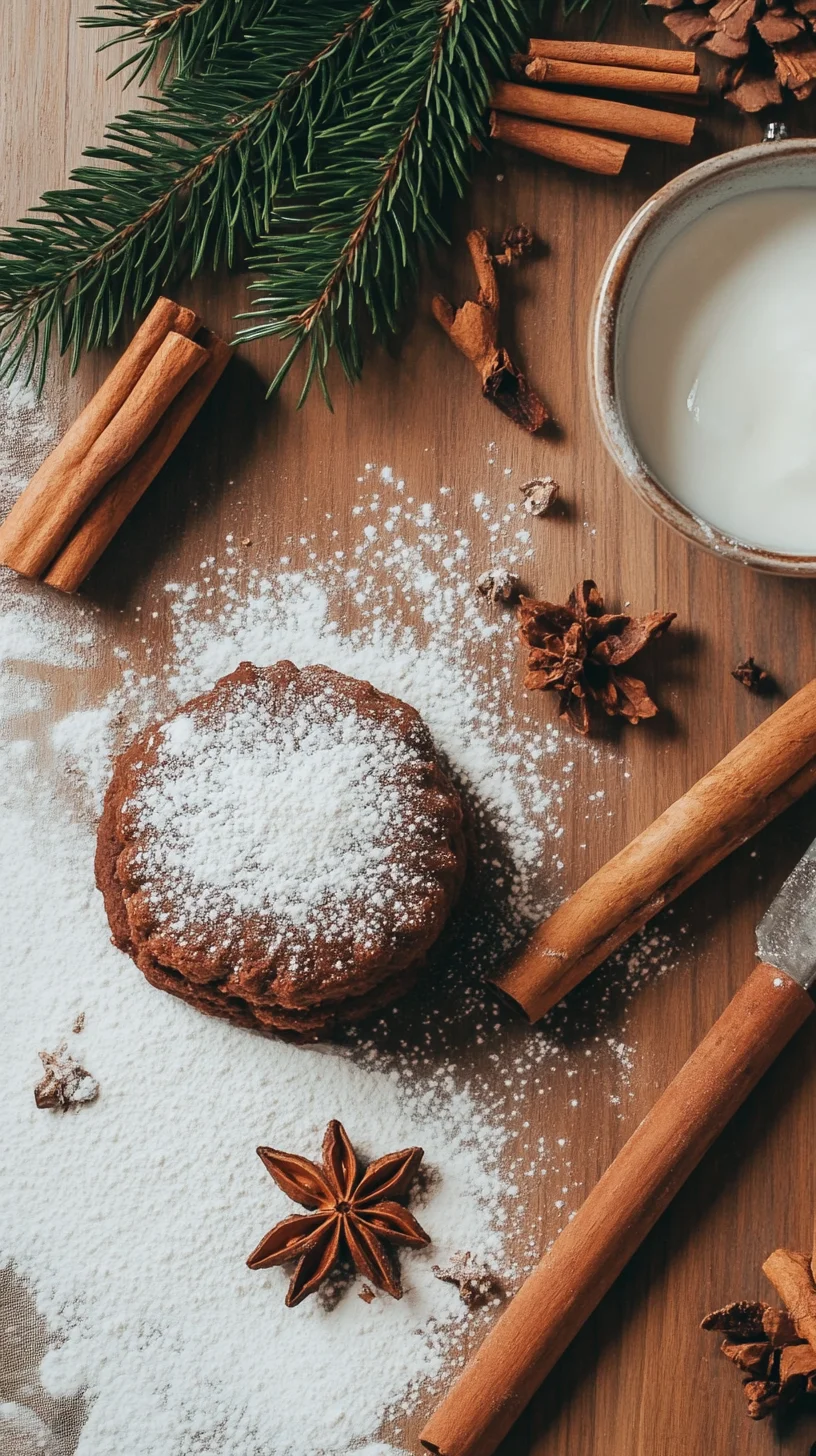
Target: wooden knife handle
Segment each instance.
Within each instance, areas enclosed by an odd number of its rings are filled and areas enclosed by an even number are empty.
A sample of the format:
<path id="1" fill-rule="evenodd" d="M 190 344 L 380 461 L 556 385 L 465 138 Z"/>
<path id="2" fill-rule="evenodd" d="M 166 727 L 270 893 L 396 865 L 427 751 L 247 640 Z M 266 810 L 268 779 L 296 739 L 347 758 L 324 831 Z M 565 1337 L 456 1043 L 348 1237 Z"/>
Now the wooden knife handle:
<path id="1" fill-rule="evenodd" d="M 549 1371 L 590 1315 L 693 1169 L 782 1049 L 814 1009 L 811 996 L 786 974 L 760 963 L 652 1108 L 552 1247 L 520 1289 L 420 1436 L 426 1449 L 447 1456 L 490 1456 Z"/>

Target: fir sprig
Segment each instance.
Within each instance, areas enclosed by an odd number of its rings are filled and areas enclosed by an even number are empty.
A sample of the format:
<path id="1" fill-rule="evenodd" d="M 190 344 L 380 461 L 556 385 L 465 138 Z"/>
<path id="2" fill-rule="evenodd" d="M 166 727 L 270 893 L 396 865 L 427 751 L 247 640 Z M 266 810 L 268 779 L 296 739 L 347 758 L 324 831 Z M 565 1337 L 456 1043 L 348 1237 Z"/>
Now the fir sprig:
<path id="1" fill-rule="evenodd" d="M 92 165 L 77 168 L 70 188 L 46 194 L 32 215 L 0 236 L 0 374 L 8 378 L 24 363 L 41 381 L 54 340 L 75 366 L 83 350 L 109 341 L 128 310 L 137 314 L 182 271 L 194 275 L 205 263 L 232 265 L 243 253 L 263 278 L 252 285 L 255 298 L 240 338 L 279 334 L 292 344 L 272 387 L 277 388 L 302 348 L 308 356 L 302 399 L 315 378 L 326 392 L 325 367 L 333 348 L 350 380 L 360 375 L 364 335 L 392 332 L 418 266 L 420 247 L 443 238 L 442 205 L 447 190 L 463 190 L 477 138 L 482 135 L 492 73 L 500 73 L 525 32 L 524 0 L 274 0 L 201 0 L 197 6 L 160 11 L 155 0 L 123 0 L 109 9 L 136 25 L 162 19 L 174 39 L 173 76 L 148 108 L 127 112 L 108 127 L 105 146 L 85 152 Z"/>
<path id="2" fill-rule="evenodd" d="M 128 306 L 137 315 L 184 267 L 193 277 L 204 261 L 234 263 L 239 240 L 256 241 L 270 221 L 272 204 L 284 169 L 291 168 L 303 134 L 308 138 L 315 119 L 332 96 L 337 77 L 373 7 L 346 6 L 346 21 L 334 0 L 311 0 L 307 16 L 276 25 L 274 48 L 246 42 L 228 48 L 206 77 L 173 80 L 152 109 L 127 112 L 108 127 L 106 147 L 86 149 L 86 156 L 114 166 L 76 168 L 72 188 L 46 193 L 35 212 L 52 214 L 10 227 L 0 237 L 0 357 L 3 377 L 11 377 L 25 359 L 30 376 L 40 358 L 40 383 L 54 332 L 61 352 L 70 350 L 73 369 L 83 351 L 111 340 Z"/>
<path id="3" fill-rule="evenodd" d="M 241 331 L 239 338 L 253 339 L 271 332 L 295 340 L 270 389 L 277 389 L 303 346 L 309 351 L 301 402 L 316 376 L 327 400 L 325 365 L 334 348 L 349 380 L 359 377 L 362 362 L 361 325 L 366 318 L 375 336 L 395 331 L 402 299 L 418 268 L 418 246 L 446 238 L 436 210 L 445 189 L 450 183 L 461 193 L 469 171 L 473 143 L 482 133 L 490 89 L 487 62 L 500 71 L 519 40 L 520 16 L 516 6 L 492 7 L 475 0 L 414 0 L 394 27 L 394 5 L 384 5 L 369 34 L 367 51 L 354 73 L 354 89 L 341 116 L 329 118 L 316 140 L 309 172 L 276 202 L 273 227 L 254 252 L 249 265 L 265 274 L 264 281 L 250 285 L 257 296 L 251 314 L 255 322 Z"/>
<path id="4" fill-rule="evenodd" d="M 275 0 L 190 0 L 175 4 L 170 0 L 119 0 L 99 6 L 97 12 L 80 20 L 81 26 L 118 31 L 100 47 L 100 51 L 122 43 L 135 47 L 111 72 L 112 77 L 124 71 L 128 72 L 126 84 L 136 81 L 143 84 L 154 69 L 157 73 L 157 84 L 162 89 L 171 75 L 191 76 L 208 70 L 225 44 L 243 39 L 249 29 L 275 5 Z"/>

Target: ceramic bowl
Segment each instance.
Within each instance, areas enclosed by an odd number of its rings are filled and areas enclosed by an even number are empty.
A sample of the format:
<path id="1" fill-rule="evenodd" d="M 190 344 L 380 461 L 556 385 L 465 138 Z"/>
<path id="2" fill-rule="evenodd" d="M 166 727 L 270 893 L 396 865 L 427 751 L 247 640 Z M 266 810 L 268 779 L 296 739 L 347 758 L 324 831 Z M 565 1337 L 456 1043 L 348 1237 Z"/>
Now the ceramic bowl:
<path id="1" fill-rule="evenodd" d="M 718 554 L 762 570 L 790 576 L 816 576 L 816 555 L 795 555 L 740 542 L 691 512 L 654 476 L 639 453 L 629 429 L 619 387 L 624 338 L 635 301 L 653 262 L 678 233 L 715 205 L 750 191 L 796 186 L 816 186 L 816 139 L 795 139 L 757 144 L 733 151 L 694 166 L 654 194 L 633 217 L 616 241 L 599 278 L 590 321 L 589 352 L 590 387 L 596 418 L 606 448 L 630 485 L 658 516 L 694 542 Z"/>

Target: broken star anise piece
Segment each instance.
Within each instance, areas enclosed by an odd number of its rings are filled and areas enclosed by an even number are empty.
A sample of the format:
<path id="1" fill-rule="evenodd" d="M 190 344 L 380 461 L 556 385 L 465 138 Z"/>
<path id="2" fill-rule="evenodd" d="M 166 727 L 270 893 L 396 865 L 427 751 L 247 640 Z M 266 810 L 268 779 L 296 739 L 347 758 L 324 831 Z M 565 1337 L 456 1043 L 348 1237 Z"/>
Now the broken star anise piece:
<path id="1" fill-rule="evenodd" d="M 545 516 L 559 496 L 559 484 L 549 475 L 542 478 L 534 479 L 520 486 L 523 497 L 523 508 L 527 514 L 537 517 Z"/>
<path id="2" fill-rule="evenodd" d="M 584 580 L 572 592 L 565 606 L 523 597 L 518 608 L 521 641 L 530 648 L 525 686 L 534 690 L 554 690 L 560 694 L 560 714 L 582 735 L 589 732 L 591 707 L 596 704 L 608 716 L 621 716 L 634 724 L 659 712 L 642 680 L 620 670 L 651 641 L 665 634 L 677 613 L 653 613 L 641 619 L 622 613 L 605 613 L 603 598 L 592 580 Z"/>
<path id="3" fill-rule="evenodd" d="M 755 662 L 753 656 L 749 656 L 732 670 L 731 676 L 751 692 L 758 695 L 768 695 L 775 691 L 776 684 L 771 674 Z"/>
<path id="4" fill-rule="evenodd" d="M 479 575 L 475 583 L 477 592 L 495 605 L 500 603 L 511 604 L 518 598 L 520 585 L 519 577 L 504 567 L 494 566 Z"/>
<path id="5" fill-rule="evenodd" d="M 484 1263 L 474 1258 L 469 1251 L 453 1253 L 447 1266 L 441 1267 L 437 1265 L 432 1266 L 432 1272 L 438 1280 L 457 1285 L 462 1301 L 470 1308 L 475 1308 L 485 1304 L 491 1294 L 500 1289 L 500 1282 Z"/>
<path id="6" fill-rule="evenodd" d="M 403 1204 L 424 1154 L 417 1146 L 383 1156 L 362 1170 L 345 1130 L 337 1120 L 330 1121 L 323 1142 L 321 1166 L 305 1158 L 260 1146 L 257 1153 L 281 1190 L 310 1212 L 285 1218 L 268 1233 L 246 1261 L 250 1269 L 262 1269 L 298 1260 L 285 1300 L 287 1308 L 295 1306 L 318 1288 L 344 1256 L 350 1257 L 357 1269 L 371 1284 L 397 1298 L 402 1296 L 399 1271 L 386 1245 L 424 1246 L 431 1239 Z"/>
<path id="7" fill-rule="evenodd" d="M 66 1043 L 62 1043 L 54 1052 L 42 1051 L 38 1054 L 44 1069 L 44 1075 L 33 1091 L 37 1108 L 46 1109 L 60 1108 L 64 1110 L 70 1106 L 89 1103 L 95 1100 L 99 1094 L 99 1083 L 69 1054 Z"/>

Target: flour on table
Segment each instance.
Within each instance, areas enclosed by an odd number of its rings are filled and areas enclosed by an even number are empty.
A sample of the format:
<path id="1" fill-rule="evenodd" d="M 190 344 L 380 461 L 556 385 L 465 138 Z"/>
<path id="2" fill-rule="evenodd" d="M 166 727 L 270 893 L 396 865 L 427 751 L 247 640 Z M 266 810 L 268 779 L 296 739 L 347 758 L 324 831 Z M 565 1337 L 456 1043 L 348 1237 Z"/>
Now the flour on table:
<path id="1" fill-rule="evenodd" d="M 608 1048 L 600 1028 L 562 1038 L 557 1023 L 531 1031 L 499 1011 L 479 976 L 559 895 L 561 822 L 572 803 L 573 754 L 582 753 L 600 789 L 615 757 L 537 726 L 520 694 L 513 619 L 474 600 L 471 580 L 490 563 L 524 571 L 534 548 L 514 535 L 515 509 L 483 492 L 466 528 L 440 524 L 434 499 L 417 500 L 395 469 L 370 463 L 362 473 L 355 543 L 341 549 L 330 521 L 322 534 L 293 539 L 274 569 L 256 570 L 231 539 L 195 575 L 144 606 L 173 620 L 173 646 L 166 660 L 125 652 L 103 615 L 2 578 L 0 692 L 0 874 L 4 888 L 4 1053 L 0 1066 L 0 1307 L 18 1312 L 1 1335 L 20 1355 L 0 1382 L 0 1448 L 4 1429 L 58 1456 L 349 1456 L 402 1456 L 404 1421 L 444 1385 L 497 1310 L 471 1311 L 431 1271 L 463 1247 L 501 1273 L 510 1294 L 538 1255 L 541 1233 L 535 1206 L 561 1227 L 584 1195 L 570 1155 L 572 1108 L 551 1096 L 552 1069 L 574 1074 L 575 1104 L 597 1048 L 617 1059 L 623 1098 L 630 1047 Z M 326 663 L 404 699 L 420 711 L 468 803 L 480 863 L 472 901 L 449 942 L 444 937 L 420 993 L 334 1047 L 296 1047 L 235 1029 L 154 990 L 112 945 L 93 877 L 94 825 L 113 750 L 248 658 L 261 666 L 280 659 Z M 315 1158 L 329 1118 L 341 1118 L 363 1159 L 419 1143 L 428 1169 L 412 1203 L 433 1244 L 401 1255 L 404 1298 L 358 1299 L 359 1281 L 339 1279 L 295 1310 L 284 1309 L 286 1271 L 250 1272 L 244 1262 L 264 1231 L 294 1208 L 268 1176 L 254 1150 L 263 1143 Z M 34 1107 L 38 1049 L 63 1043 L 100 1083 L 97 1102 L 56 1115 Z M 528 1118 L 537 1098 L 547 1109 L 547 1138 L 533 1134 Z M 102 662 L 112 689 L 103 701 L 86 671 Z M 58 689 L 66 712 L 44 732 L 35 710 L 54 709 Z M 579 807 L 590 823 L 608 812 L 600 798 Z"/>

